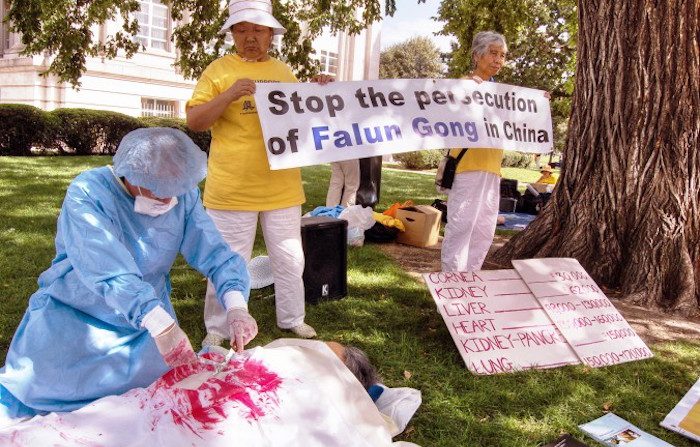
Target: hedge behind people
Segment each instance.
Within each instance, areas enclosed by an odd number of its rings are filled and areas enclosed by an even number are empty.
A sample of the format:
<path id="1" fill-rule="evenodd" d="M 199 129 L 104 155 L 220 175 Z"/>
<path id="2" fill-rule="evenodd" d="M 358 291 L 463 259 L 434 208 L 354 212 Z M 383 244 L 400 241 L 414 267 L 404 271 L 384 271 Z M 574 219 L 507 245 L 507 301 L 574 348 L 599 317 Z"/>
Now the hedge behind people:
<path id="1" fill-rule="evenodd" d="M 422 151 L 417 151 L 394 154 L 393 158 L 399 162 L 404 168 L 416 170 L 435 169 L 438 165 L 443 156 L 444 151 L 436 150 L 426 150 Z M 504 156 L 501 165 L 504 167 L 512 167 L 527 168 L 531 162 L 531 158 L 530 154 L 512 151 L 504 151 Z"/>
<path id="2" fill-rule="evenodd" d="M 184 132 L 204 151 L 208 153 L 211 140 L 211 133 L 208 131 L 194 131 L 187 127 L 185 120 L 176 118 L 154 117 L 141 117 L 140 121 L 150 127 L 169 127 L 178 129 Z"/>
<path id="3" fill-rule="evenodd" d="M 135 129 L 147 127 L 169 127 L 183 130 L 203 151 L 208 152 L 211 137 L 209 131 L 195 132 L 188 129 L 184 121 L 176 118 L 148 117 L 137 118 L 116 112 L 109 111 L 75 108 L 65 108 L 47 112 L 32 106 L 20 104 L 0 104 L 0 155 L 43 155 L 48 154 L 71 155 L 103 155 L 114 154 L 123 136 Z"/>
<path id="4" fill-rule="evenodd" d="M 128 133 L 138 128 L 147 127 L 137 118 L 115 112 L 76 108 L 56 109 L 48 113 L 57 117 L 61 123 L 58 139 L 65 145 L 68 152 L 72 152 L 76 155 L 107 154 L 114 154 L 122 138 Z"/>
<path id="5" fill-rule="evenodd" d="M 425 150 L 423 151 L 417 151 L 394 154 L 393 158 L 399 162 L 404 168 L 421 170 L 428 169 L 436 169 L 443 156 L 442 152 L 438 150 Z"/>
<path id="6" fill-rule="evenodd" d="M 31 155 L 31 147 L 52 147 L 60 125 L 59 121 L 42 110 L 33 106 L 21 104 L 0 104 L 0 155 Z"/>

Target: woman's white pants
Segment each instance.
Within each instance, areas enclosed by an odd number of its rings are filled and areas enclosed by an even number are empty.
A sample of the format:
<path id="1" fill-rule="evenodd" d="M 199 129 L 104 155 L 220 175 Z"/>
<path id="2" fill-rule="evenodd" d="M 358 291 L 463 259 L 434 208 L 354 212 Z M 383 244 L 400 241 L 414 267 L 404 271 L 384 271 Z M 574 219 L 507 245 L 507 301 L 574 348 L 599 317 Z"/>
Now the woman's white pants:
<path id="1" fill-rule="evenodd" d="M 303 279 L 304 257 L 301 239 L 301 206 L 265 211 L 235 211 L 207 209 L 208 214 L 231 249 L 239 254 L 248 262 L 251 257 L 259 217 L 268 254 L 270 258 L 274 281 L 277 324 L 281 329 L 289 329 L 303 323 L 305 315 L 305 303 Z M 226 319 L 226 312 L 216 298 L 215 289 L 208 281 L 205 303 L 204 317 L 207 332 L 229 339 L 229 331 Z"/>
<path id="2" fill-rule="evenodd" d="M 333 207 L 339 205 L 346 207 L 356 204 L 356 197 L 360 182 L 360 172 L 359 159 L 349 160 L 331 163 L 331 176 L 326 201 L 326 207 Z"/>
<path id="3" fill-rule="evenodd" d="M 481 269 L 484 260 L 492 243 L 499 209 L 500 191 L 500 177 L 492 173 L 480 171 L 468 171 L 456 174 L 452 188 L 448 194 L 447 205 L 448 218 L 443 240 L 441 255 L 442 271 L 473 271 Z"/>

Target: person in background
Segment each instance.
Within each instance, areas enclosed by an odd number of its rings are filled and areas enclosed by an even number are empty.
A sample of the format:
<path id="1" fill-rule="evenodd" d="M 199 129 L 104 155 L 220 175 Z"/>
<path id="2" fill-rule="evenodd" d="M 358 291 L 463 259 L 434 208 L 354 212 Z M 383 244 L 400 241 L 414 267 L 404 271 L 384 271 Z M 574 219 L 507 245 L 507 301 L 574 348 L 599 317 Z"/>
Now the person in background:
<path id="1" fill-rule="evenodd" d="M 480 269 L 492 243 L 499 208 L 502 150 L 490 148 L 469 148 L 457 167 L 454 182 L 447 199 L 448 218 L 442 245 L 441 260 L 443 271 L 471 271 Z M 474 70 L 465 78 L 480 82 L 495 82 L 494 77 L 504 65 L 507 52 L 505 36 L 492 31 L 484 31 L 476 34 L 472 42 L 471 53 Z M 460 149 L 455 149 L 450 152 L 456 157 Z"/>
<path id="2" fill-rule="evenodd" d="M 540 160 L 541 154 L 538 153 L 533 156 L 536 167 L 539 170 L 541 167 L 541 162 Z"/>
<path id="3" fill-rule="evenodd" d="M 334 207 L 338 205 L 346 207 L 356 204 L 356 197 L 360 182 L 360 168 L 358 159 L 330 163 L 331 165 L 331 176 L 326 201 L 326 207 Z"/>
<path id="4" fill-rule="evenodd" d="M 33 294 L 8 350 L 5 366 L 0 371 L 0 420 L 57 412 L 73 411 L 101 397 L 120 394 L 137 387 L 146 387 L 171 368 L 198 361 L 188 338 L 179 326 L 170 299 L 171 286 L 169 272 L 178 254 L 182 254 L 187 262 L 212 281 L 219 303 L 227 310 L 228 332 L 238 352 L 257 334 L 257 323 L 248 313 L 249 278 L 244 260 L 225 243 L 201 204 L 198 183 L 206 176 L 206 155 L 182 131 L 166 128 L 148 128 L 132 131 L 122 139 L 113 160 L 114 165 L 88 170 L 77 176 L 68 187 L 58 220 L 55 243 L 56 255 L 50 268 L 39 276 L 39 291 Z"/>
<path id="5" fill-rule="evenodd" d="M 535 183 L 545 184 L 552 185 L 556 184 L 557 179 L 553 174 L 552 176 L 553 170 L 550 165 L 547 165 L 540 170 L 541 176 Z"/>
<path id="6" fill-rule="evenodd" d="M 251 258 L 258 220 L 261 226 L 272 267 L 274 280 L 277 326 L 304 338 L 316 337 L 316 331 L 305 322 L 305 307 L 303 279 L 304 257 L 301 241 L 301 204 L 305 201 L 300 168 L 270 171 L 266 154 L 266 148 L 253 96 L 257 82 L 298 82 L 289 65 L 268 55 L 274 35 L 283 35 L 286 30 L 273 16 L 270 0 L 247 1 L 231 0 L 228 6 L 229 16 L 220 33 L 231 32 L 236 53 L 226 55 L 212 62 L 203 72 L 186 107 L 188 127 L 198 131 L 211 130 L 212 139 L 209 157 L 209 173 L 204 190 L 204 204 L 208 213 L 228 244 L 247 261 Z M 207 333 L 202 346 L 219 345 L 227 336 L 225 311 L 216 297 L 215 289 L 210 282 L 206 293 L 204 318 Z M 314 78 L 321 85 L 333 80 L 330 76 L 321 75 Z"/>

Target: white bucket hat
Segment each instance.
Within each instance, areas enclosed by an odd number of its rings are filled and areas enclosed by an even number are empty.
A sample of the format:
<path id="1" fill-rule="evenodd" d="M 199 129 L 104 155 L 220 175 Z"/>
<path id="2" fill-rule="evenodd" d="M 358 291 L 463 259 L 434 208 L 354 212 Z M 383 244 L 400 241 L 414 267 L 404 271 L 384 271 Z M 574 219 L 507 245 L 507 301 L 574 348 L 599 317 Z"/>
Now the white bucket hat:
<path id="1" fill-rule="evenodd" d="M 268 256 L 257 256 L 248 263 L 248 268 L 250 276 L 250 283 L 251 289 L 260 289 L 272 285 L 274 282 L 270 259 Z"/>
<path id="2" fill-rule="evenodd" d="M 224 34 L 236 23 L 247 22 L 272 28 L 274 35 L 282 35 L 287 31 L 272 14 L 272 7 L 271 0 L 231 0 L 228 6 L 229 12 L 229 16 L 219 33 Z"/>

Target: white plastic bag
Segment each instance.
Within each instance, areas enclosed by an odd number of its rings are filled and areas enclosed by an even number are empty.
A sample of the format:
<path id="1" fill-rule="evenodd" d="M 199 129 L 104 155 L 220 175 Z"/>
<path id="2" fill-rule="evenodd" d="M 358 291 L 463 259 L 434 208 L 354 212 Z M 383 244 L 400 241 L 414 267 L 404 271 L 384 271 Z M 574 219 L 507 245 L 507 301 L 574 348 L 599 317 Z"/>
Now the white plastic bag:
<path id="1" fill-rule="evenodd" d="M 384 390 L 375 403 L 380 412 L 389 416 L 393 420 L 397 427 L 398 433 L 392 433 L 392 437 L 397 435 L 404 431 L 410 420 L 415 413 L 422 402 L 422 396 L 420 390 L 406 387 L 392 388 L 379 384 Z"/>
<path id="2" fill-rule="evenodd" d="M 355 246 L 359 247 L 363 246 L 364 240 L 364 231 L 357 227 L 348 228 L 347 237 L 347 244 L 350 246 Z"/>
<path id="3" fill-rule="evenodd" d="M 348 207 L 340 213 L 339 218 L 348 221 L 347 242 L 349 246 L 362 246 L 364 242 L 364 231 L 370 228 L 374 225 L 375 221 L 373 217 L 373 211 L 371 207 L 364 207 L 360 205 L 353 205 Z"/>

